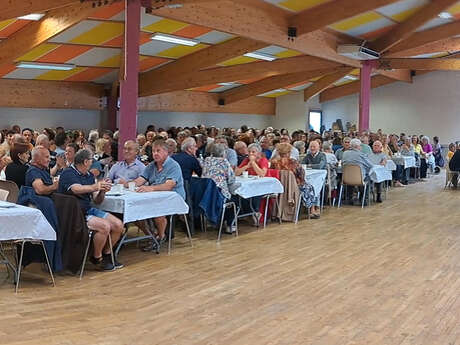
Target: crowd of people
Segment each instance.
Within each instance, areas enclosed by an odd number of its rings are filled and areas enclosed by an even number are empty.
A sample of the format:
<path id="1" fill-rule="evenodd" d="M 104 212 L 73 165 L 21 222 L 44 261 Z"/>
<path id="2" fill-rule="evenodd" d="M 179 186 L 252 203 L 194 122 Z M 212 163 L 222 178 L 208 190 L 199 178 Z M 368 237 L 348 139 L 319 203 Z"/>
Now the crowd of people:
<path id="1" fill-rule="evenodd" d="M 93 130 L 86 135 L 80 130 L 70 131 L 60 127 L 54 129 L 46 128 L 41 131 L 15 126 L 0 132 L 0 179 L 14 181 L 19 188 L 23 186 L 33 188 L 37 195 L 50 195 L 55 192 L 77 196 L 89 226 L 95 231 L 93 251 L 90 260 L 105 270 L 112 270 L 123 266 L 119 261 L 111 261 L 109 239 L 114 246 L 123 232 L 123 223 L 118 217 L 93 206 L 101 202 L 114 183 L 127 186 L 134 182 L 138 192 L 174 191 L 186 199 L 184 184 L 194 176 L 206 177 L 212 179 L 226 200 L 235 199 L 233 192 L 237 186 L 236 176 L 252 175 L 261 177 L 274 176 L 273 171 L 292 171 L 300 193 L 302 202 L 309 210 L 311 219 L 320 218 L 320 201 L 306 178 L 306 169 L 325 169 L 330 175 L 330 196 L 337 197 L 337 189 L 341 182 L 341 167 L 349 164 L 360 165 L 364 180 L 369 179 L 370 171 L 374 165 L 385 165 L 392 156 L 411 156 L 415 158 L 420 169 L 420 179 L 426 179 L 429 168 L 433 171 L 444 164 L 438 137 L 434 137 L 432 143 L 426 135 L 385 134 L 381 131 L 360 133 L 351 131 L 347 133 L 327 131 L 320 133 L 298 130 L 291 133 L 285 129 L 279 130 L 271 127 L 256 129 L 243 126 L 239 129 L 198 126 L 185 128 L 173 127 L 167 130 L 150 125 L 145 132 L 124 143 L 118 143 L 118 132 Z M 398 164 L 393 176 L 395 186 L 404 186 L 415 171 Z M 167 217 L 154 218 L 156 242 L 161 245 L 166 239 Z M 447 158 L 460 164 L 460 145 L 455 152 L 451 148 Z M 226 219 L 228 232 L 235 232 L 235 221 L 229 215 Z M 351 204 L 358 202 L 356 191 L 351 190 L 346 197 Z M 259 210 L 261 198 L 253 198 L 249 201 L 253 210 Z M 376 202 L 382 202 L 380 184 L 376 184 Z M 145 222 L 138 222 L 138 226 L 147 233 Z M 118 161 L 119 147 L 123 150 L 123 159 Z"/>

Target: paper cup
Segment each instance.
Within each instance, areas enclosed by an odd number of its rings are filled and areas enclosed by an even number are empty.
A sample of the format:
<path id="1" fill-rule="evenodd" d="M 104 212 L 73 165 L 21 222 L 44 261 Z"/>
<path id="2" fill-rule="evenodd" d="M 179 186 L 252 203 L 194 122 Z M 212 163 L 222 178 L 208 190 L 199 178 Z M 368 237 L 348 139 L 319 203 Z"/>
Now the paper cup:
<path id="1" fill-rule="evenodd" d="M 248 176 L 249 176 L 247 171 L 244 171 L 242 174 L 242 175 L 244 178 L 248 178 Z"/>
<path id="2" fill-rule="evenodd" d="M 135 191 L 135 182 L 130 182 L 129 181 L 128 186 L 129 191 Z"/>

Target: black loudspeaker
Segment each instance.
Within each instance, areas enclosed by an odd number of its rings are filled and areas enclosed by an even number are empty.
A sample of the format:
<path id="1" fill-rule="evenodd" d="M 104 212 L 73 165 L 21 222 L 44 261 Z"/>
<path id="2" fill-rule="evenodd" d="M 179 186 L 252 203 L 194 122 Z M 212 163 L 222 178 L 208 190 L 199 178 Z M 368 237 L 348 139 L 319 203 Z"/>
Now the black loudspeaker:
<path id="1" fill-rule="evenodd" d="M 415 70 L 411 70 L 410 74 L 411 72 L 411 77 L 415 77 L 416 75 L 416 71 Z"/>
<path id="2" fill-rule="evenodd" d="M 223 99 L 219 99 L 218 102 L 219 107 L 220 106 L 224 106 L 225 104 L 225 100 Z"/>

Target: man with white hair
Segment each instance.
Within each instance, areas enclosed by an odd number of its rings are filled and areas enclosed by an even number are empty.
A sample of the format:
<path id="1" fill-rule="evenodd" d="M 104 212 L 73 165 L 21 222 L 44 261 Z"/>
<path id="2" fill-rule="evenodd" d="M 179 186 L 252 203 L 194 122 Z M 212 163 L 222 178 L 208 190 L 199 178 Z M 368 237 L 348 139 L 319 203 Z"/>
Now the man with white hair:
<path id="1" fill-rule="evenodd" d="M 197 146 L 194 138 L 190 137 L 184 139 L 181 146 L 181 152 L 175 154 L 171 156 L 180 166 L 182 171 L 182 175 L 184 180 L 189 181 L 194 173 L 200 177 L 202 173 L 202 169 L 198 160 L 196 157 Z"/>
<path id="2" fill-rule="evenodd" d="M 298 161 L 299 160 L 299 156 L 300 154 L 297 148 L 293 147 L 291 149 L 290 158 Z M 287 143 L 291 144 L 291 139 L 289 135 L 287 134 L 282 134 L 280 138 L 280 143 Z M 272 158 L 276 158 L 278 156 L 276 148 L 275 148 L 272 153 Z"/>
<path id="3" fill-rule="evenodd" d="M 166 145 L 167 143 L 168 149 L 168 155 L 171 156 L 176 153 L 177 149 L 177 144 L 178 144 L 174 139 L 170 138 L 166 140 L 165 141 Z"/>
<path id="4" fill-rule="evenodd" d="M 32 151 L 32 159 L 29 167 L 26 173 L 25 180 L 25 185 L 33 188 L 37 195 L 49 195 L 58 189 L 58 182 L 57 178 L 54 182 L 49 172 L 48 168 L 50 161 L 50 155 L 49 151 L 46 147 L 42 146 L 36 146 Z"/>
<path id="5" fill-rule="evenodd" d="M 327 167 L 327 162 L 326 155 L 322 152 L 320 152 L 320 147 L 319 143 L 315 140 L 314 140 L 310 142 L 309 147 L 309 151 L 302 162 L 302 164 L 306 164 L 311 166 L 314 169 L 318 169 L 325 170 Z"/>
<path id="6" fill-rule="evenodd" d="M 36 140 L 36 146 L 42 146 L 49 150 L 50 156 L 50 161 L 49 168 L 53 168 L 56 164 L 56 152 L 50 150 L 50 142 L 48 136 L 45 134 L 39 134 Z"/>
<path id="7" fill-rule="evenodd" d="M 362 175 L 363 175 L 363 180 L 369 179 L 369 173 L 373 166 L 372 162 L 369 160 L 368 156 L 361 151 L 361 141 L 356 138 L 350 141 L 350 149 L 343 152 L 342 162 L 343 166 L 350 165 L 356 165 L 360 166 Z"/>

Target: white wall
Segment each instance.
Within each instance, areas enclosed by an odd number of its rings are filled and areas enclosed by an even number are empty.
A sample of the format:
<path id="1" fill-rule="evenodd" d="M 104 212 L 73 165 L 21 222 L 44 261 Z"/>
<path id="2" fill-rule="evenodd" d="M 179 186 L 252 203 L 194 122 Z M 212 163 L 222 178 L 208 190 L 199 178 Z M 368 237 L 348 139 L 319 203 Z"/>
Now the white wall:
<path id="1" fill-rule="evenodd" d="M 22 128 L 27 127 L 34 129 L 42 129 L 46 127 L 53 127 L 62 126 L 68 129 L 82 129 L 86 131 L 90 129 L 99 127 L 100 119 L 100 111 L 80 110 L 54 109 L 42 109 L 20 108 L 0 108 L 0 129 L 7 128 L 17 124 Z"/>
<path id="2" fill-rule="evenodd" d="M 171 112 L 140 112 L 138 116 L 138 131 L 143 133 L 148 125 L 153 124 L 158 128 L 159 127 L 168 128 L 172 126 L 194 126 L 198 124 L 203 124 L 207 126 L 226 127 L 238 128 L 245 124 L 249 127 L 264 128 L 271 125 L 275 116 L 269 115 L 255 115 L 224 113 L 193 113 Z"/>
<path id="3" fill-rule="evenodd" d="M 370 125 L 372 130 L 381 129 L 388 133 L 398 133 L 402 132 L 414 134 L 424 134 L 432 137 L 436 135 L 440 137 L 441 143 L 445 144 L 453 141 L 460 140 L 460 123 L 459 119 L 460 105 L 460 72 L 439 71 L 415 77 L 412 84 L 399 82 L 373 89 L 371 94 Z M 357 123 L 358 105 L 358 95 L 352 95 L 336 100 L 323 103 L 323 117 L 331 122 L 338 118 L 342 118 L 343 124 L 347 121 Z"/>
<path id="4" fill-rule="evenodd" d="M 278 97 L 276 100 L 276 116 L 272 124 L 276 128 L 286 128 L 291 132 L 298 129 L 302 129 L 304 130 L 308 129 L 308 116 L 309 110 L 321 110 L 322 107 L 317 96 L 304 103 L 304 92 L 297 92 Z"/>

